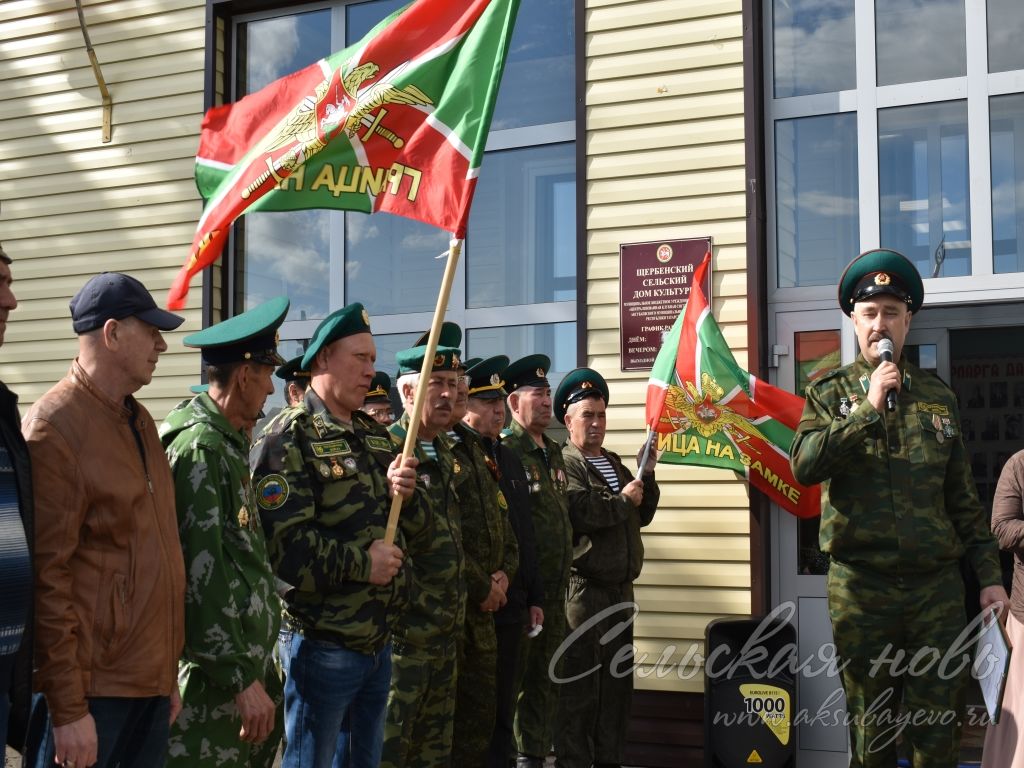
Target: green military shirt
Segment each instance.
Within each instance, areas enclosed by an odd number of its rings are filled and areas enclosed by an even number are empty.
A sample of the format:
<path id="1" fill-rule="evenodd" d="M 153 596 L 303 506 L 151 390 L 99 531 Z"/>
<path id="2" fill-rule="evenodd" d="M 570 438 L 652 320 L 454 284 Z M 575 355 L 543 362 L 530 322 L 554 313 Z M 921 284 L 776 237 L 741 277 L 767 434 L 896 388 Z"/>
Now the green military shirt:
<path id="1" fill-rule="evenodd" d="M 412 565 L 414 581 L 413 601 L 395 626 L 396 642 L 403 642 L 416 647 L 428 648 L 461 632 L 465 614 L 465 587 L 462 539 L 455 489 L 455 475 L 462 470 L 450 450 L 446 436 L 442 432 L 432 442 L 438 458 L 430 458 L 418 444 L 413 455 L 419 460 L 415 497 L 429 512 L 432 523 L 430 537 L 418 536 L 410 542 L 408 553 Z M 388 427 L 395 450 L 401 450 L 409 424 L 409 414 L 405 412 L 399 421 Z"/>
<path id="2" fill-rule="evenodd" d="M 234 429 L 205 392 L 169 414 L 160 431 L 174 478 L 179 531 L 186 571 L 184 663 L 197 665 L 216 686 L 238 693 L 257 680 L 262 682 L 269 668 L 280 624 L 280 603 L 268 559 L 266 543 L 250 482 L 248 456 L 249 441 L 243 431 Z"/>
<path id="3" fill-rule="evenodd" d="M 300 405 L 283 410 L 264 430 L 250 452 L 254 489 L 268 539 L 271 563 L 277 576 L 290 587 L 285 596 L 285 621 L 298 628 L 328 634 L 349 649 L 364 654 L 376 653 L 389 641 L 390 625 L 407 602 L 410 570 L 406 564 L 389 584 L 381 586 L 370 584 L 371 563 L 369 545 L 384 536 L 390 504 L 387 470 L 395 455 L 386 430 L 360 411 L 353 412 L 351 423 L 344 423 L 334 417 L 311 387 Z M 414 504 L 406 504 L 402 511 L 403 526 L 394 543 L 404 549 L 404 531 L 426 532 L 430 524 Z"/>
<path id="4" fill-rule="evenodd" d="M 572 557 L 572 530 L 568 515 L 567 498 L 567 476 L 560 446 L 545 435 L 543 449 L 537 445 L 527 431 L 518 422 L 514 421 L 502 436 L 502 445 L 508 447 L 519 459 L 523 466 L 529 487 L 532 519 L 536 535 L 538 565 L 547 599 L 557 601 L 563 599 Z"/>
<path id="5" fill-rule="evenodd" d="M 905 376 L 895 412 L 879 414 L 866 399 L 873 367 L 860 355 L 854 363 L 826 374 L 808 387 L 804 411 L 792 446 L 791 463 L 797 480 L 805 484 L 822 483 L 821 549 L 842 563 L 867 567 L 892 576 L 925 574 L 956 561 L 966 553 L 983 586 L 1001 584 L 996 544 L 988 528 L 985 512 L 977 496 L 961 432 L 960 418 L 954 394 L 941 380 L 908 362 L 900 364 Z"/>
<path id="6" fill-rule="evenodd" d="M 468 603 L 470 607 L 477 608 L 490 594 L 492 572 L 503 570 L 511 583 L 518 566 L 518 545 L 510 522 L 507 502 L 498 485 L 498 468 L 496 462 L 485 452 L 479 434 L 460 422 L 453 427 L 456 435 L 452 450 L 461 470 L 456 476 L 462 535 L 465 553 L 465 568 Z"/>
<path id="7" fill-rule="evenodd" d="M 599 471 L 593 466 L 573 443 L 568 441 L 562 446 L 568 481 L 568 505 L 576 545 L 586 536 L 591 546 L 573 563 L 573 572 L 611 587 L 634 581 L 640 574 L 644 557 L 644 549 L 640 529 L 651 524 L 660 498 L 660 491 L 652 472 L 643 477 L 643 500 L 638 508 L 620 492 L 634 477 L 625 466 L 617 454 L 601 450 L 614 469 L 620 485 L 619 492 L 613 492 Z"/>

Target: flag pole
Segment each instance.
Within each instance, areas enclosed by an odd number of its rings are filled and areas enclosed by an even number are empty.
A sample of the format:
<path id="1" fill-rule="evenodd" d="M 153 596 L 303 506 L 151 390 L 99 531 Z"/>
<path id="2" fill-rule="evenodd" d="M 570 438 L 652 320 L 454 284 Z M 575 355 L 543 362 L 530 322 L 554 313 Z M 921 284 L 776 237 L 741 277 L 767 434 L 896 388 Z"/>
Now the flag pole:
<path id="1" fill-rule="evenodd" d="M 428 339 L 422 367 L 414 396 L 413 408 L 411 413 L 402 454 L 402 462 L 412 455 L 417 440 L 423 405 L 443 322 L 447 307 L 463 240 L 453 238 L 450 243 L 446 266 Z M 389 545 L 394 543 L 403 499 L 398 493 L 392 499 L 384 540 Z"/>
<path id="2" fill-rule="evenodd" d="M 637 479 L 642 479 L 646 470 L 646 465 L 655 439 L 658 433 L 653 429 L 649 429 L 649 433 L 644 446 L 638 470 Z"/>

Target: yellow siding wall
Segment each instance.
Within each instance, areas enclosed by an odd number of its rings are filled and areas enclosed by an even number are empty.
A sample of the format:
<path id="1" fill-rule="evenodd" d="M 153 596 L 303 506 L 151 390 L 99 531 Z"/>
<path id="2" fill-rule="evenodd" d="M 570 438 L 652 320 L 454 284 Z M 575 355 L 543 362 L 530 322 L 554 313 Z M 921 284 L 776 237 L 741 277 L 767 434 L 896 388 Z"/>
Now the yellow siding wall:
<path id="1" fill-rule="evenodd" d="M 186 257 L 201 207 L 192 176 L 203 104 L 205 6 L 203 0 L 87 0 L 83 5 L 88 30 L 113 100 L 113 141 L 102 144 L 100 94 L 87 55 L 74 0 L 6 0 L 0 3 L 0 239 L 11 258 L 19 307 L 13 312 L 0 355 L 0 377 L 20 395 L 23 410 L 64 375 L 77 349 L 67 301 L 90 276 L 104 270 L 128 272 L 143 281 L 162 305 L 175 273 Z M 199 355 L 182 347 L 181 336 L 201 327 L 201 280 L 195 280 L 181 330 L 166 335 L 169 348 L 157 367 L 156 378 L 139 395 L 158 419 L 186 394 L 199 375 Z"/>
<path id="2" fill-rule="evenodd" d="M 743 114 L 742 28 L 741 0 L 587 0 L 585 16 L 587 232 L 587 363 L 609 378 L 611 393 L 606 446 L 625 455 L 634 454 L 642 438 L 646 374 L 621 373 L 619 353 L 619 244 L 710 235 L 713 239 L 713 311 L 740 364 L 745 364 L 747 340 Z M 706 623 L 722 615 L 750 612 L 748 494 L 744 484 L 722 470 L 660 466 L 658 472 L 663 497 L 657 515 L 645 534 L 646 562 L 635 592 L 641 611 L 635 627 L 637 647 L 649 656 L 635 683 L 641 690 L 702 691 L 703 679 L 700 665 L 678 663 L 702 651 Z M 652 674 L 659 658 L 662 677 Z"/>

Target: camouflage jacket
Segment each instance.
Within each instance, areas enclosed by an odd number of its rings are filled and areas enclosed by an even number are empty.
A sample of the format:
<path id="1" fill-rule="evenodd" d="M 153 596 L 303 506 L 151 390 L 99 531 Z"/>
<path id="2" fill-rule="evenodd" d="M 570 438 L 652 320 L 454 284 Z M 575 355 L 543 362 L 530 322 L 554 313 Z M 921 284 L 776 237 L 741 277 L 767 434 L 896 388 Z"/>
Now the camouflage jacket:
<path id="1" fill-rule="evenodd" d="M 988 528 L 987 517 L 977 495 L 961 433 L 960 419 L 954 394 L 941 380 L 909 363 L 903 363 L 904 377 L 895 412 L 879 414 L 866 399 L 872 367 L 861 355 L 853 364 L 827 373 L 807 388 L 805 408 L 792 445 L 791 464 L 797 480 L 805 484 L 822 483 L 821 549 L 843 563 L 870 568 L 889 575 L 921 575 L 953 563 L 966 553 L 983 586 L 1001 584 L 996 544 Z"/>
<path id="2" fill-rule="evenodd" d="M 360 411 L 353 412 L 350 425 L 335 420 L 313 388 L 308 389 L 302 404 L 283 410 L 264 430 L 249 454 L 255 492 L 275 574 L 290 587 L 285 596 L 285 623 L 329 635 L 350 650 L 367 654 L 379 651 L 389 640 L 390 625 L 407 603 L 411 568 L 406 564 L 387 586 L 370 585 L 371 562 L 368 549 L 372 541 L 384 538 L 389 508 L 387 469 L 395 455 L 386 430 Z M 428 522 L 413 502 L 403 508 L 403 525 L 394 543 L 404 549 L 404 531 L 427 529 Z"/>
<path id="3" fill-rule="evenodd" d="M 543 450 L 518 422 L 513 421 L 510 427 L 502 436 L 502 445 L 508 447 L 521 462 L 529 485 L 532 518 L 536 536 L 539 569 L 547 600 L 560 602 L 564 597 L 572 556 L 572 531 L 567 509 L 567 476 L 560 446 L 545 435 Z"/>
<path id="4" fill-rule="evenodd" d="M 492 583 L 491 574 L 498 570 L 503 570 L 511 582 L 514 578 L 518 565 L 518 545 L 510 522 L 508 504 L 498 484 L 498 468 L 494 459 L 485 451 L 479 434 L 461 422 L 453 427 L 458 438 L 451 448 L 461 468 L 456 477 L 465 559 L 465 572 L 468 607 L 479 611 L 479 606 L 489 595 Z"/>
<path id="5" fill-rule="evenodd" d="M 174 478 L 179 532 L 186 570 L 184 662 L 197 665 L 215 685 L 239 693 L 256 680 L 263 680 L 272 663 L 272 653 L 280 624 L 280 603 L 268 560 L 266 544 L 250 483 L 247 452 L 250 444 L 244 432 L 233 428 L 207 394 L 202 394 L 169 414 L 159 430 Z"/>
<path id="6" fill-rule="evenodd" d="M 432 441 L 438 457 L 431 460 L 418 444 L 413 454 L 419 460 L 416 501 L 428 509 L 432 522 L 432 535 L 411 540 L 408 552 L 415 584 L 415 596 L 410 606 L 395 626 L 396 641 L 420 648 L 431 648 L 444 643 L 461 632 L 464 620 L 466 596 L 462 539 L 455 488 L 455 473 L 462 470 L 451 452 L 447 436 L 441 433 Z M 396 452 L 402 450 L 409 422 L 409 413 L 388 428 Z"/>
<path id="7" fill-rule="evenodd" d="M 613 492 L 598 470 L 592 466 L 574 444 L 567 441 L 562 448 L 568 480 L 568 504 L 575 545 L 578 550 L 581 543 L 589 542 L 589 547 L 573 562 L 573 571 L 579 575 L 610 586 L 616 586 L 633 581 L 640 575 L 645 551 L 639 530 L 652 522 L 660 497 L 660 491 L 652 472 L 643 478 L 643 502 L 637 507 L 619 492 Z M 602 449 L 602 453 L 609 459 L 618 477 L 620 489 L 633 479 L 633 475 L 623 464 L 618 455 Z"/>

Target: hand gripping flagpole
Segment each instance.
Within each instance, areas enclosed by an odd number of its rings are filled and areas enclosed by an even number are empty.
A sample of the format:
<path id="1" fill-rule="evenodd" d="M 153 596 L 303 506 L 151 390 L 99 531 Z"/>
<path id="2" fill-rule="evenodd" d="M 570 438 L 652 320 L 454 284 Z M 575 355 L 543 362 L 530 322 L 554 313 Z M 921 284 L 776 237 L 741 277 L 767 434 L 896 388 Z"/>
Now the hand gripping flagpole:
<path id="1" fill-rule="evenodd" d="M 402 454 L 402 463 L 412 455 L 417 439 L 423 405 L 442 326 L 459 257 L 460 257 L 463 240 L 454 238 L 450 241 L 447 262 L 428 339 L 422 367 L 414 396 L 413 406 Z M 384 540 L 385 544 L 394 544 L 403 499 L 401 495 L 396 493 L 392 499 Z"/>
<path id="2" fill-rule="evenodd" d="M 642 479 L 646 471 L 647 462 L 653 445 L 658 433 L 651 427 L 643 449 L 638 470 L 637 479 Z"/>

